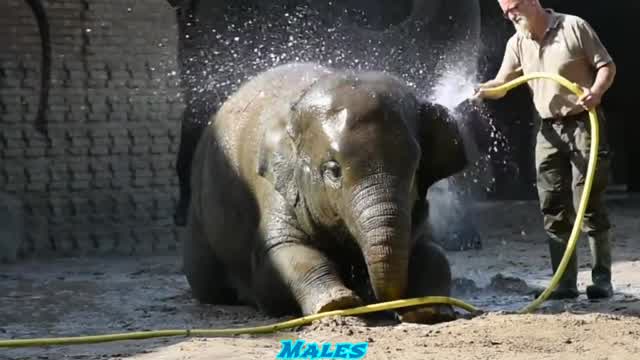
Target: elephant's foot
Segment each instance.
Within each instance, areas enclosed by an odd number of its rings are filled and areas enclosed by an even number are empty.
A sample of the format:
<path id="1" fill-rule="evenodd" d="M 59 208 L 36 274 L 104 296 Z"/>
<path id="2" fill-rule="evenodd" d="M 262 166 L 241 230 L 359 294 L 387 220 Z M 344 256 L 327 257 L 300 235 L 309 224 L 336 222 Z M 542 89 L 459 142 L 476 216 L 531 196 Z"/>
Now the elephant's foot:
<path id="1" fill-rule="evenodd" d="M 451 285 L 452 281 L 450 267 L 444 252 L 438 245 L 420 238 L 412 252 L 409 271 L 409 287 L 407 297 L 411 298 L 415 297 L 434 296 L 450 296 Z M 432 324 L 455 320 L 456 314 L 451 306 L 447 304 L 433 304 L 400 309 L 398 313 L 401 321 L 426 324 Z"/>
<path id="2" fill-rule="evenodd" d="M 343 287 L 337 287 L 326 293 L 321 295 L 321 298 L 316 301 L 312 308 L 312 313 L 318 313 L 336 310 L 346 309 L 361 306 L 363 301 L 352 291 Z"/>
<path id="3" fill-rule="evenodd" d="M 410 308 L 403 311 L 399 311 L 399 317 L 402 322 L 426 324 L 434 324 L 456 320 L 457 318 L 456 314 L 452 307 L 446 304 L 436 304 L 434 305 L 423 306 L 414 309 Z"/>

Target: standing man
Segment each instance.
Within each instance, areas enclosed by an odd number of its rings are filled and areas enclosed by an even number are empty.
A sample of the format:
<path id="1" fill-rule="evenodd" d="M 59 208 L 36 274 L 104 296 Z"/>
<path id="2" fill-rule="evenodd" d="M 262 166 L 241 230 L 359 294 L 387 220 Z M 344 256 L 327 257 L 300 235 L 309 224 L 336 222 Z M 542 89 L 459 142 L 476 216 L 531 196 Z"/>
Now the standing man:
<path id="1" fill-rule="evenodd" d="M 584 20 L 576 16 L 559 13 L 543 8 L 538 0 L 498 0 L 504 16 L 514 24 L 516 32 L 507 42 L 502 64 L 495 78 L 480 85 L 475 97 L 494 99 L 502 98 L 507 93 L 493 94 L 482 89 L 501 85 L 521 75 L 536 72 L 544 72 L 558 74 L 581 86 L 585 94 L 579 97 L 556 82 L 546 79 L 530 80 L 529 85 L 540 126 L 536 138 L 535 157 L 538 193 L 554 274 L 561 262 L 572 228 L 575 211 L 579 203 L 586 177 L 590 148 L 590 122 L 587 110 L 595 108 L 599 118 L 601 138 L 595 175 L 583 223 L 583 230 L 587 233 L 592 257 L 592 284 L 587 287 L 586 292 L 589 299 L 607 298 L 612 296 L 611 273 L 610 222 L 603 196 L 608 181 L 609 157 L 605 120 L 600 104 L 603 96 L 613 83 L 616 67 L 610 55 L 591 26 Z M 578 266 L 575 252 L 558 287 L 551 295 L 552 299 L 576 298 L 579 294 L 577 287 Z"/>

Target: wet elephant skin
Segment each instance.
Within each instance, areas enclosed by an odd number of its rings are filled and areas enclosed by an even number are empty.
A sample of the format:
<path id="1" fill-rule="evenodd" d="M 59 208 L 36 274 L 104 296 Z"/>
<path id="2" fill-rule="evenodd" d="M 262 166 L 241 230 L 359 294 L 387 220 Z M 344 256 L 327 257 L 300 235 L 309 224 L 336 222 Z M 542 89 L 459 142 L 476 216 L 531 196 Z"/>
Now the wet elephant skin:
<path id="1" fill-rule="evenodd" d="M 443 107 L 419 100 L 407 85 L 389 73 L 340 71 L 309 63 L 291 63 L 265 71 L 246 83 L 225 102 L 204 131 L 194 154 L 191 183 L 192 195 L 184 241 L 184 269 L 195 298 L 206 303 L 229 304 L 246 303 L 274 315 L 297 313 L 308 314 L 353 306 L 374 301 L 387 301 L 410 296 L 449 295 L 451 279 L 449 264 L 442 250 L 430 241 L 419 221 L 424 218 L 426 192 L 432 183 L 463 170 L 467 160 L 459 133 Z M 453 318 L 451 307 L 435 306 L 404 310 L 398 315 L 405 321 L 431 323 Z"/>

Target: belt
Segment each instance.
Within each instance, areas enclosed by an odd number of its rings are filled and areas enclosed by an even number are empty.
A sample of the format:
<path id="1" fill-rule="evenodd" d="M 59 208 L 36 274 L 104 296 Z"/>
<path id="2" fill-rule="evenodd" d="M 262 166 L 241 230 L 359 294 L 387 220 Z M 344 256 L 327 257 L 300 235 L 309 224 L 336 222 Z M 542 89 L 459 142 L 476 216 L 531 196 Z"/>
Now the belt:
<path id="1" fill-rule="evenodd" d="M 580 112 L 575 114 L 565 115 L 564 116 L 560 115 L 551 117 L 543 118 L 542 119 L 543 121 L 556 122 L 572 120 L 582 120 L 588 117 L 588 111 L 582 111 Z"/>

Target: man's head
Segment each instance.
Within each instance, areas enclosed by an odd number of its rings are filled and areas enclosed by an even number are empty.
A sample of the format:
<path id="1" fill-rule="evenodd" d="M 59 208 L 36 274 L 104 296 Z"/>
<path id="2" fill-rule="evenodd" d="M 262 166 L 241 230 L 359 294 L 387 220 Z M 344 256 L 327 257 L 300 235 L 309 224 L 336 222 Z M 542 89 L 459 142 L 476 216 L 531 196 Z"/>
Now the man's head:
<path id="1" fill-rule="evenodd" d="M 503 13 L 504 17 L 512 21 L 514 25 L 519 32 L 531 32 L 531 27 L 533 20 L 544 11 L 539 1 L 540 0 L 497 0 Z"/>

